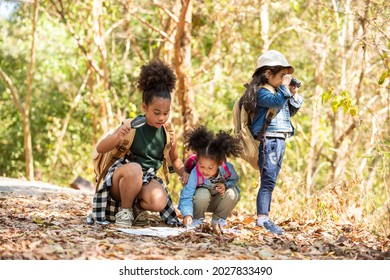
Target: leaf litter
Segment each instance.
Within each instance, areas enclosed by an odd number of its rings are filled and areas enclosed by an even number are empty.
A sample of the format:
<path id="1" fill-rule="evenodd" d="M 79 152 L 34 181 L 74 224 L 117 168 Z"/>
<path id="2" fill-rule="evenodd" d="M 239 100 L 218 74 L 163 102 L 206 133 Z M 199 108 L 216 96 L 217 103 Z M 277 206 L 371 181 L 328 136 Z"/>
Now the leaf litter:
<path id="1" fill-rule="evenodd" d="M 92 195 L 83 193 L 71 192 L 67 193 L 49 192 L 26 193 L 9 191 L 0 193 L 0 259 L 32 259 L 37 260 L 100 259 L 173 260 L 199 260 L 203 259 L 216 260 L 300 260 L 315 259 L 322 260 L 355 259 L 386 260 L 390 259 L 390 239 L 378 236 L 360 227 L 360 225 L 342 224 L 327 221 L 305 220 L 297 221 L 290 219 L 278 223 L 287 231 L 284 236 L 276 236 L 255 225 L 255 215 L 235 212 L 228 218 L 229 230 L 224 229 L 217 235 L 209 225 L 193 230 L 186 231 L 176 236 L 156 237 L 126 234 L 116 229 L 114 225 L 87 225 L 84 220 L 91 209 Z M 167 226 L 162 224 L 158 214 L 148 212 L 149 227 Z"/>

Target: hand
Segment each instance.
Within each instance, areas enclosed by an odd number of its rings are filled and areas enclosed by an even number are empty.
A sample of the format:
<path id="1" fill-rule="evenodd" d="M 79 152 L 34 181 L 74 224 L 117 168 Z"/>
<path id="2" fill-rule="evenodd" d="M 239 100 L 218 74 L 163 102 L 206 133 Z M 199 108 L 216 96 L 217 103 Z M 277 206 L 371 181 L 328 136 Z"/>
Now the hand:
<path id="1" fill-rule="evenodd" d="M 131 128 L 129 126 L 125 125 L 121 125 L 114 133 L 115 137 L 116 136 L 118 140 L 119 141 L 123 140 L 126 135 L 130 132 Z"/>
<path id="2" fill-rule="evenodd" d="M 218 183 L 218 184 L 215 189 L 223 196 L 225 194 L 226 188 L 225 184 L 223 183 Z"/>
<path id="3" fill-rule="evenodd" d="M 298 88 L 295 86 L 291 86 L 290 84 L 289 89 L 293 96 L 298 93 Z"/>
<path id="4" fill-rule="evenodd" d="M 188 179 L 190 174 L 185 171 L 184 170 L 182 177 L 179 178 L 179 179 L 182 183 L 184 186 L 188 181 Z"/>
<path id="5" fill-rule="evenodd" d="M 186 226 L 188 226 L 192 224 L 192 216 L 188 215 L 184 217 L 183 220 L 183 224 Z"/>
<path id="6" fill-rule="evenodd" d="M 289 74 L 285 74 L 282 78 L 282 84 L 286 86 L 287 87 L 290 85 L 292 77 L 293 76 Z"/>

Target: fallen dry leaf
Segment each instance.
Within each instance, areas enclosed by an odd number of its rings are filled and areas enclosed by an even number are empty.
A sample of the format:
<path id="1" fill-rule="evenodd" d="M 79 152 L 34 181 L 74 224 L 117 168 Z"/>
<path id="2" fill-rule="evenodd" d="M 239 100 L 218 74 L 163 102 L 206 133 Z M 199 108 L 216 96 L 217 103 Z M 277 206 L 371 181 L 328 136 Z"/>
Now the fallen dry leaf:
<path id="1" fill-rule="evenodd" d="M 91 208 L 92 196 L 80 193 L 80 191 L 65 189 L 61 192 L 35 192 L 29 188 L 29 191 L 0 191 L 0 259 L 63 259 L 108 259 L 165 260 L 169 259 L 192 260 L 208 259 L 213 260 L 302 259 L 390 259 L 389 247 L 390 243 L 389 239 L 372 234 L 358 225 L 333 223 L 317 220 L 298 221 L 291 219 L 279 223 L 287 230 L 284 236 L 274 236 L 262 228 L 255 226 L 255 216 L 234 212 L 228 220 L 231 230 L 217 235 L 209 225 L 194 231 L 187 231 L 179 235 L 165 238 L 131 235 L 116 230 L 114 226 L 87 225 L 84 221 Z M 158 213 L 150 213 L 148 218 L 152 226 L 162 225 Z"/>

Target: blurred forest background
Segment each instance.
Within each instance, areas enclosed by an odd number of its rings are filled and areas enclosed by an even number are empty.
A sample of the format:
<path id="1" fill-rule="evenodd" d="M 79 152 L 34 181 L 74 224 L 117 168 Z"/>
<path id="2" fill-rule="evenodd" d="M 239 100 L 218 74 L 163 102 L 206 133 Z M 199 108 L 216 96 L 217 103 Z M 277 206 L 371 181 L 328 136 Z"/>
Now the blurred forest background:
<path id="1" fill-rule="evenodd" d="M 289 140 L 281 174 L 274 194 L 272 216 L 280 219 L 329 221 L 362 225 L 379 235 L 390 236 L 390 57 L 390 5 L 388 0 L 317 0 L 313 1 L 227 0 L 171 0 L 167 1 L 115 0 L 49 0 L 41 1 L 28 0 L 24 1 L 0 1 L 0 176 L 39 180 L 66 187 L 79 175 L 93 182 L 92 146 L 103 132 L 123 119 L 140 113 L 141 95 L 135 84 L 141 65 L 158 58 L 172 65 L 178 77 L 171 118 L 176 127 L 181 153 L 183 132 L 200 124 L 216 130 L 233 128 L 232 110 L 234 103 L 244 92 L 243 84 L 249 82 L 256 66 L 256 59 L 264 50 L 275 49 L 283 53 L 295 68 L 294 76 L 302 81 L 300 92 L 305 98 L 304 106 L 292 120 L 296 130 L 296 136 Z M 255 201 L 258 188 L 258 173 L 240 159 L 231 159 L 241 177 L 240 184 L 243 197 L 238 206 L 237 211 L 255 214 Z M 181 186 L 176 176 L 172 176 L 170 187 L 173 199 L 177 203 Z"/>

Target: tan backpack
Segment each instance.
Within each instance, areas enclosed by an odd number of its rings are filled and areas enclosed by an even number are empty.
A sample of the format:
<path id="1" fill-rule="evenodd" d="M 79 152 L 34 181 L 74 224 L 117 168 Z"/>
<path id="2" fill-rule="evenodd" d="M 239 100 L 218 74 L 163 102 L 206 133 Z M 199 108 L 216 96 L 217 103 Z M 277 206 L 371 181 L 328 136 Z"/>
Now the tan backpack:
<path id="1" fill-rule="evenodd" d="M 234 133 L 240 140 L 243 149 L 240 157 L 249 163 L 254 169 L 259 170 L 258 161 L 259 147 L 260 141 L 254 138 L 251 132 L 251 128 L 254 116 L 254 113 L 248 113 L 245 109 L 243 105 L 240 105 L 240 99 L 238 99 L 235 104 L 233 108 L 233 115 Z M 277 110 L 272 108 L 267 111 L 266 118 L 266 123 L 261 130 L 259 134 L 258 139 L 260 139 L 265 133 L 265 131 L 271 121 L 277 114 Z M 271 86 L 267 85 L 262 86 L 276 95 L 275 89 Z"/>
<path id="2" fill-rule="evenodd" d="M 250 114 L 245 110 L 244 106 L 240 105 L 240 99 L 238 99 L 235 104 L 233 108 L 233 113 L 234 133 L 240 140 L 242 147 L 241 158 L 248 162 L 254 169 L 259 170 L 258 163 L 258 155 L 259 151 L 258 149 L 260 142 L 254 139 L 250 129 L 252 124 L 254 113 Z"/>
<path id="3" fill-rule="evenodd" d="M 95 192 L 99 189 L 100 184 L 102 183 L 109 169 L 113 164 L 117 160 L 125 155 L 130 153 L 130 148 L 133 142 L 135 136 L 136 130 L 135 128 L 132 128 L 122 141 L 112 150 L 108 152 L 102 154 L 97 152 L 96 147 L 99 142 L 106 137 L 114 132 L 120 125 L 115 128 L 108 131 L 99 139 L 97 143 L 94 147 L 91 155 L 94 163 L 94 171 L 95 175 L 96 187 Z M 169 152 L 173 144 L 174 138 L 174 130 L 172 125 L 170 122 L 166 122 L 163 126 L 166 134 L 166 144 L 164 150 L 163 171 L 166 183 L 167 185 L 169 182 L 169 166 L 171 166 L 171 160 L 170 162 Z M 131 128 L 131 121 L 134 119 L 126 119 L 121 123 L 127 125 Z"/>

